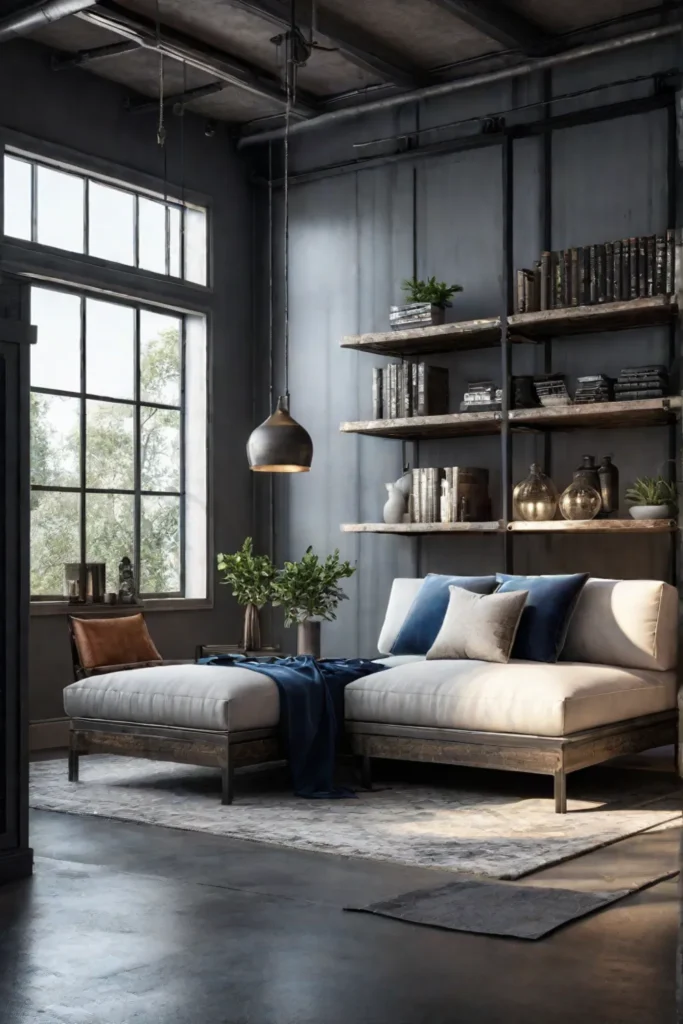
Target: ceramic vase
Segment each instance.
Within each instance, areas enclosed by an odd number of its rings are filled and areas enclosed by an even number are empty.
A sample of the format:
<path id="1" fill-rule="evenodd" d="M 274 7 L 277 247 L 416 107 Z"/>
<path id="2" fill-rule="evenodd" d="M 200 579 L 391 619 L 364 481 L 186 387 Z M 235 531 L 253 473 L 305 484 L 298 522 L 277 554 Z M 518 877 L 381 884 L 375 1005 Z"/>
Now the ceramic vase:
<path id="1" fill-rule="evenodd" d="M 315 658 L 320 658 L 321 648 L 321 622 L 314 620 L 308 619 L 298 624 L 297 637 L 297 655 L 309 655 Z"/>
<path id="2" fill-rule="evenodd" d="M 674 512 L 670 505 L 634 505 L 629 510 L 632 518 L 636 520 L 657 519 L 663 519 L 674 518 Z"/>
<path id="3" fill-rule="evenodd" d="M 383 513 L 384 522 L 387 524 L 397 524 L 402 523 L 407 507 L 406 499 L 402 491 L 397 484 L 391 483 L 384 484 L 389 496 L 384 506 Z"/>
<path id="4" fill-rule="evenodd" d="M 600 486 L 600 490 L 602 505 L 602 512 L 606 515 L 618 511 L 619 503 L 619 473 L 618 468 L 612 463 L 610 455 L 602 458 L 598 471 Z"/>
<path id="5" fill-rule="evenodd" d="M 245 651 L 257 651 L 261 649 L 260 621 L 259 610 L 255 604 L 249 603 L 245 607 L 242 645 Z"/>

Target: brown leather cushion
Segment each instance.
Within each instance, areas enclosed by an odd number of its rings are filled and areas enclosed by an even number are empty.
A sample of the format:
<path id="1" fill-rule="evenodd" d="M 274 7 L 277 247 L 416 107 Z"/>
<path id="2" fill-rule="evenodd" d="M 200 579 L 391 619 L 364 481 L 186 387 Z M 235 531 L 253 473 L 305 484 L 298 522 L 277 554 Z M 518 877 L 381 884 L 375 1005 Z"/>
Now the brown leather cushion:
<path id="1" fill-rule="evenodd" d="M 151 639 L 142 612 L 128 616 L 102 619 L 90 619 L 72 618 L 72 628 L 82 667 L 87 670 L 104 665 L 111 666 L 143 662 L 160 662 L 162 658 Z"/>

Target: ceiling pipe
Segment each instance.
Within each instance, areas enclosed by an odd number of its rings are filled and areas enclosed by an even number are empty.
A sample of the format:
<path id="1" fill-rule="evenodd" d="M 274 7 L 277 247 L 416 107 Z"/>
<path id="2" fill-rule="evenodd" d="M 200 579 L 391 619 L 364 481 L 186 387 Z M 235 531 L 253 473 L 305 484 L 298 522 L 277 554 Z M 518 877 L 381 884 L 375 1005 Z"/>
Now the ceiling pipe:
<path id="1" fill-rule="evenodd" d="M 646 43 L 680 33 L 683 24 L 680 16 L 675 22 L 615 38 L 581 46 L 545 57 L 526 61 L 524 63 L 475 76 L 439 83 L 408 92 L 387 97 L 364 104 L 332 111 L 315 116 L 305 121 L 290 125 L 290 135 L 299 134 L 304 131 L 331 126 L 368 114 L 380 112 L 434 98 L 531 74 L 576 61 Z M 281 128 L 242 137 L 237 143 L 240 149 L 282 138 L 285 131 Z"/>
<path id="2" fill-rule="evenodd" d="M 0 42 L 8 40 L 28 33 L 51 24 L 63 18 L 80 12 L 95 5 L 96 0 L 42 0 L 42 2 L 25 7 L 10 14 L 0 20 Z"/>

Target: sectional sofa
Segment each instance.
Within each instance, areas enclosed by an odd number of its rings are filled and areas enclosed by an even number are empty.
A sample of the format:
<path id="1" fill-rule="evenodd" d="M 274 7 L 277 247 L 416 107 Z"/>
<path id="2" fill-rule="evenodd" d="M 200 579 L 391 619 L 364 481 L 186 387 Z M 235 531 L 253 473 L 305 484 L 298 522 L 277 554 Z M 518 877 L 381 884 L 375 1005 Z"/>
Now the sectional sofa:
<path id="1" fill-rule="evenodd" d="M 566 812 L 566 777 L 571 772 L 618 756 L 677 742 L 677 665 L 678 597 L 675 588 L 659 581 L 588 580 L 577 603 L 560 660 L 555 664 L 512 660 L 506 664 L 471 661 L 427 661 L 423 656 L 391 656 L 392 645 L 423 580 L 398 578 L 393 584 L 379 641 L 379 653 L 388 670 L 352 682 L 345 690 L 345 724 L 353 751 L 361 759 L 365 783 L 370 786 L 372 758 L 436 762 L 546 774 L 553 776 L 556 812 Z M 234 767 L 277 759 L 281 754 L 278 737 L 279 699 L 277 686 L 268 678 L 245 668 L 172 665 L 90 676 L 65 687 L 64 704 L 72 725 L 68 776 L 76 782 L 81 754 L 103 752 L 215 766 L 222 771 L 224 804 L 232 801 Z"/>

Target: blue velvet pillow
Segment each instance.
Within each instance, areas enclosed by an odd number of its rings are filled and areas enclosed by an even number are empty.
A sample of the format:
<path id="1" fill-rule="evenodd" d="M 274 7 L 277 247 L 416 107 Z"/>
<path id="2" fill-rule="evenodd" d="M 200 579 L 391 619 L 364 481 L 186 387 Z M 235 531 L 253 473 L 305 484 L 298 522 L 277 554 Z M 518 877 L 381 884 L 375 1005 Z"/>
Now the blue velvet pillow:
<path id="1" fill-rule="evenodd" d="M 589 574 L 542 576 L 510 576 L 498 573 L 497 578 L 501 585 L 497 592 L 529 591 L 519 625 L 511 657 L 515 659 L 552 663 L 557 661 L 565 642 L 570 620 Z"/>
<path id="2" fill-rule="evenodd" d="M 450 598 L 449 586 L 456 586 L 475 593 L 486 595 L 493 593 L 497 585 L 496 576 L 465 577 L 428 574 L 415 598 L 391 648 L 391 655 L 425 655 L 432 646 L 443 623 Z"/>

